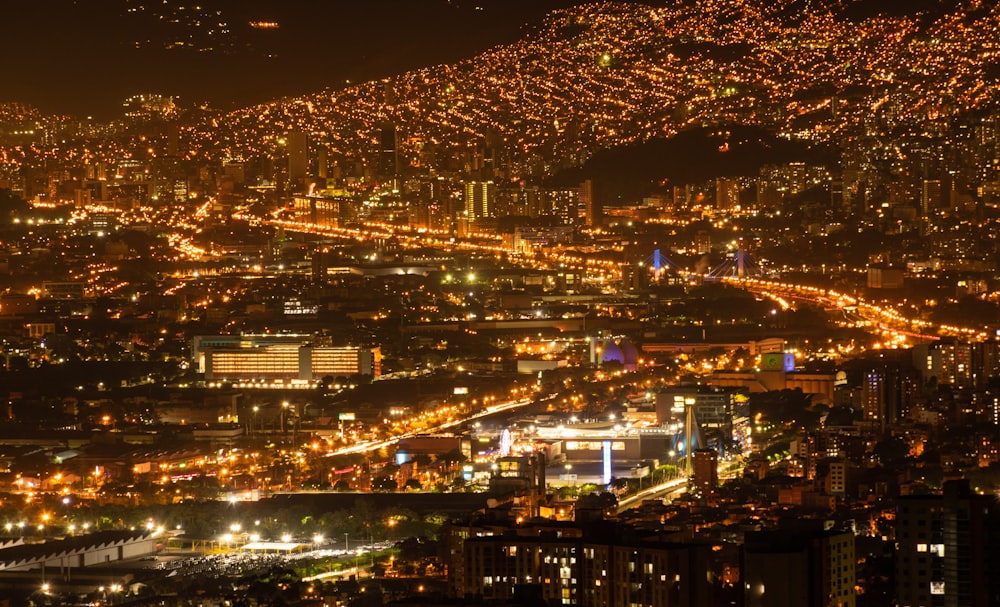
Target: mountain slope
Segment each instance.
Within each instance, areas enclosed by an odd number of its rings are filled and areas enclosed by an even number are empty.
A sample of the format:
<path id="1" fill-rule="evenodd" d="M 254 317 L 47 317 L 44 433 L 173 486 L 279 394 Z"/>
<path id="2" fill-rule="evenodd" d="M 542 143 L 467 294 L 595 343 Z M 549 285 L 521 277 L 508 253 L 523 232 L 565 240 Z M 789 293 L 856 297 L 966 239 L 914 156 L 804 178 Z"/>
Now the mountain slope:
<path id="1" fill-rule="evenodd" d="M 402 151 L 413 159 L 430 146 L 438 152 L 478 146 L 490 147 L 509 158 L 513 178 L 549 174 L 562 167 L 579 165 L 597 150 L 657 137 L 668 137 L 692 125 L 753 124 L 802 142 L 840 142 L 872 133 L 919 133 L 935 131 L 966 115 L 997 105 L 996 81 L 999 44 L 987 33 L 1000 31 L 1000 9 L 975 2 L 935 4 L 934 10 L 899 16 L 856 17 L 860 9 L 871 12 L 871 3 L 840 1 L 733 2 L 708 0 L 692 3 L 671 2 L 662 7 L 607 2 L 557 11 L 536 32 L 515 44 L 501 46 L 468 61 L 419 70 L 342 90 L 288 99 L 232 112 L 210 128 L 221 136 L 226 155 L 265 153 L 276 137 L 294 128 L 309 131 L 315 143 L 329 146 L 332 158 L 353 162 L 372 152 L 379 124 L 395 124 L 403 136 Z M 197 150 L 206 132 L 196 127 L 191 133 L 191 146 Z"/>

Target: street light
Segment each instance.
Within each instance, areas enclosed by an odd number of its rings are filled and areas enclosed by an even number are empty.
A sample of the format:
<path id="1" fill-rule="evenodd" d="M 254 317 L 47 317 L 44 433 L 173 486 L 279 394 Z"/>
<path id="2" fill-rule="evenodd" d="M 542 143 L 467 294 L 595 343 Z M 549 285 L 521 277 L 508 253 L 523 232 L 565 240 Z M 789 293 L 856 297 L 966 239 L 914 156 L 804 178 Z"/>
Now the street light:
<path id="1" fill-rule="evenodd" d="M 281 432 L 283 436 L 285 432 L 285 414 L 286 410 L 290 407 L 290 403 L 287 401 L 283 401 L 282 404 L 280 424 L 281 424 Z"/>

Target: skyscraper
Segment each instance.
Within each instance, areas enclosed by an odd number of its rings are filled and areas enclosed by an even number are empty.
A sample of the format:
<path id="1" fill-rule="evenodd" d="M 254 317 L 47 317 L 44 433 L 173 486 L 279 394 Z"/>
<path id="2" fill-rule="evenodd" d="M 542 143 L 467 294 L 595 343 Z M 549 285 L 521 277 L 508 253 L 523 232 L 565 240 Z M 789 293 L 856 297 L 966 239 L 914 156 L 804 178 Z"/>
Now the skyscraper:
<path id="1" fill-rule="evenodd" d="M 584 220 L 584 224 L 589 227 L 598 227 L 601 225 L 603 212 L 600 203 L 595 200 L 592 181 L 588 179 L 580 184 L 578 193 L 579 199 L 579 206 Z"/>
<path id="2" fill-rule="evenodd" d="M 287 143 L 288 161 L 288 174 L 289 184 L 291 188 L 301 190 L 304 186 L 308 171 L 307 135 L 304 131 L 295 131 L 289 132 L 286 139 Z"/>
<path id="3" fill-rule="evenodd" d="M 855 607 L 856 564 L 853 532 L 772 530 L 747 533 L 744 548 L 746 607 Z"/>
<path id="4" fill-rule="evenodd" d="M 391 124 L 386 124 L 381 127 L 379 135 L 378 164 L 378 176 L 383 179 L 390 180 L 398 176 L 399 172 L 399 164 L 397 144 L 397 134 L 396 127 Z"/>
<path id="5" fill-rule="evenodd" d="M 718 484 L 718 452 L 714 449 L 698 449 L 694 451 L 694 484 L 702 496 L 708 496 L 714 492 Z"/>
<path id="6" fill-rule="evenodd" d="M 495 183 L 491 181 L 483 182 L 472 181 L 465 184 L 465 210 L 467 219 L 473 222 L 479 219 L 493 216 L 496 196 L 496 187 Z"/>
<path id="7" fill-rule="evenodd" d="M 971 490 L 968 479 L 946 481 L 942 495 L 900 497 L 896 514 L 896 595 L 898 607 L 983 607 L 1000 604 L 1000 581 L 990 574 L 996 568 L 1000 545 L 1000 522 L 996 500 L 993 496 L 976 494 Z"/>

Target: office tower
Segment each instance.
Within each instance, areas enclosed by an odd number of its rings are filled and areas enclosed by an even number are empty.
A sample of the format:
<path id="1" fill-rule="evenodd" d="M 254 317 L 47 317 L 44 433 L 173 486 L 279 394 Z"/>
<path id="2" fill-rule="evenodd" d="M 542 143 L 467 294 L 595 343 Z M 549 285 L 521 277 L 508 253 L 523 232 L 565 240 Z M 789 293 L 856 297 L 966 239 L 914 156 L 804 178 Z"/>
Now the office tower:
<path id="1" fill-rule="evenodd" d="M 305 132 L 301 131 L 292 131 L 286 136 L 288 156 L 288 178 L 290 186 L 294 189 L 301 189 L 304 185 L 308 172 L 307 136 Z"/>
<path id="2" fill-rule="evenodd" d="M 386 179 L 392 179 L 398 176 L 399 172 L 398 160 L 397 137 L 396 126 L 389 124 L 381 126 L 379 137 L 378 172 L 379 177 Z"/>
<path id="3" fill-rule="evenodd" d="M 889 371 L 883 367 L 865 371 L 861 388 L 861 403 L 865 422 L 875 429 L 884 432 L 887 423 L 895 421 L 889 411 L 887 391 L 889 390 Z"/>
<path id="4" fill-rule="evenodd" d="M 600 204 L 595 200 L 592 180 L 587 179 L 579 185 L 579 207 L 582 213 L 585 225 L 589 227 L 599 227 L 602 222 L 602 209 Z"/>
<path id="5" fill-rule="evenodd" d="M 942 200 L 942 182 L 938 179 L 924 179 L 922 182 L 920 205 L 921 215 L 927 217 L 933 214 L 935 210 L 941 206 Z"/>
<path id="6" fill-rule="evenodd" d="M 698 449 L 694 451 L 694 485 L 702 496 L 707 496 L 715 492 L 718 485 L 718 454 L 716 450 L 712 449 Z"/>
<path id="7" fill-rule="evenodd" d="M 470 221 L 474 221 L 485 218 L 494 216 L 494 209 L 496 194 L 496 186 L 493 181 L 481 182 L 472 181 L 465 184 L 465 208 L 466 218 Z"/>
<path id="8" fill-rule="evenodd" d="M 967 479 L 946 481 L 942 495 L 904 496 L 899 499 L 896 515 L 896 604 L 900 607 L 981 607 L 1000 604 L 1000 582 L 992 572 L 996 570 L 1000 541 L 998 534 L 998 507 L 994 496 L 974 494 Z"/>
<path id="9" fill-rule="evenodd" d="M 312 251 L 311 266 L 311 276 L 314 284 L 323 284 L 326 282 L 330 259 L 331 255 L 326 247 L 317 247 Z"/>
<path id="10" fill-rule="evenodd" d="M 855 607 L 856 563 L 853 532 L 830 531 L 770 530 L 747 533 L 745 537 L 744 557 L 745 607 Z"/>

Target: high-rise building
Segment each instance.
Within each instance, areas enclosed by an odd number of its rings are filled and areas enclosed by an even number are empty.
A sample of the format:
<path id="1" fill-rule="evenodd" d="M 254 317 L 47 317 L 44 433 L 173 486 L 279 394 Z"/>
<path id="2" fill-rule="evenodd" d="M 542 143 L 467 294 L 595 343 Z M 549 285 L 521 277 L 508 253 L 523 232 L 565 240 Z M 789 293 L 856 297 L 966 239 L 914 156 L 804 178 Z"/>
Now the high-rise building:
<path id="1" fill-rule="evenodd" d="M 715 208 L 718 210 L 729 210 L 739 205 L 740 188 L 738 180 L 731 178 L 723 178 L 721 177 L 716 179 L 716 193 Z"/>
<path id="2" fill-rule="evenodd" d="M 958 388 L 972 387 L 975 377 L 975 370 L 973 364 L 973 345 L 967 341 L 956 339 L 943 339 L 930 345 L 921 345 L 913 348 L 914 363 L 926 380 L 933 378 L 940 384 L 948 384 Z"/>
<path id="3" fill-rule="evenodd" d="M 290 185 L 293 189 L 302 190 L 308 175 L 308 158 L 307 145 L 308 141 L 307 134 L 302 131 L 295 130 L 288 133 L 286 138 L 288 157 L 288 180 Z"/>
<path id="4" fill-rule="evenodd" d="M 392 179 L 398 176 L 399 172 L 399 160 L 397 144 L 397 131 L 395 125 L 387 124 L 381 127 L 379 135 L 378 164 L 378 176 L 385 179 Z"/>
<path id="5" fill-rule="evenodd" d="M 920 203 L 920 208 L 922 216 L 927 217 L 933 214 L 942 204 L 942 182 L 938 179 L 924 179 L 922 183 Z"/>
<path id="6" fill-rule="evenodd" d="M 766 531 L 749 532 L 745 535 L 744 554 L 745 607 L 855 607 L 856 562 L 853 532 L 826 531 L 770 530 Z"/>
<path id="7" fill-rule="evenodd" d="M 579 205 L 581 210 L 585 225 L 589 227 L 599 227 L 602 222 L 602 210 L 601 206 L 594 196 L 593 183 L 588 179 L 579 185 Z"/>
<path id="8" fill-rule="evenodd" d="M 886 369 L 870 369 L 865 371 L 861 388 L 861 404 L 865 422 L 883 431 L 888 421 L 887 400 L 888 381 Z"/>
<path id="9" fill-rule="evenodd" d="M 694 485 L 702 496 L 708 496 L 715 492 L 718 485 L 718 452 L 713 449 L 698 449 L 694 451 Z"/>
<path id="10" fill-rule="evenodd" d="M 988 384 L 990 379 L 1000 376 L 1000 342 L 992 339 L 991 340 L 981 341 L 973 343 L 973 358 L 974 380 L 975 387 L 982 388 Z"/>
<path id="11" fill-rule="evenodd" d="M 896 514 L 896 604 L 900 607 L 981 607 L 1000 604 L 1000 580 L 992 573 L 1000 562 L 1000 512 L 994 496 L 975 494 L 966 479 L 946 481 L 942 495 L 906 496 L 899 498 Z"/>
<path id="12" fill-rule="evenodd" d="M 496 184 L 491 181 L 482 182 L 472 181 L 465 184 L 465 209 L 466 217 L 471 223 L 489 217 L 495 216 L 494 207 L 496 203 Z"/>

